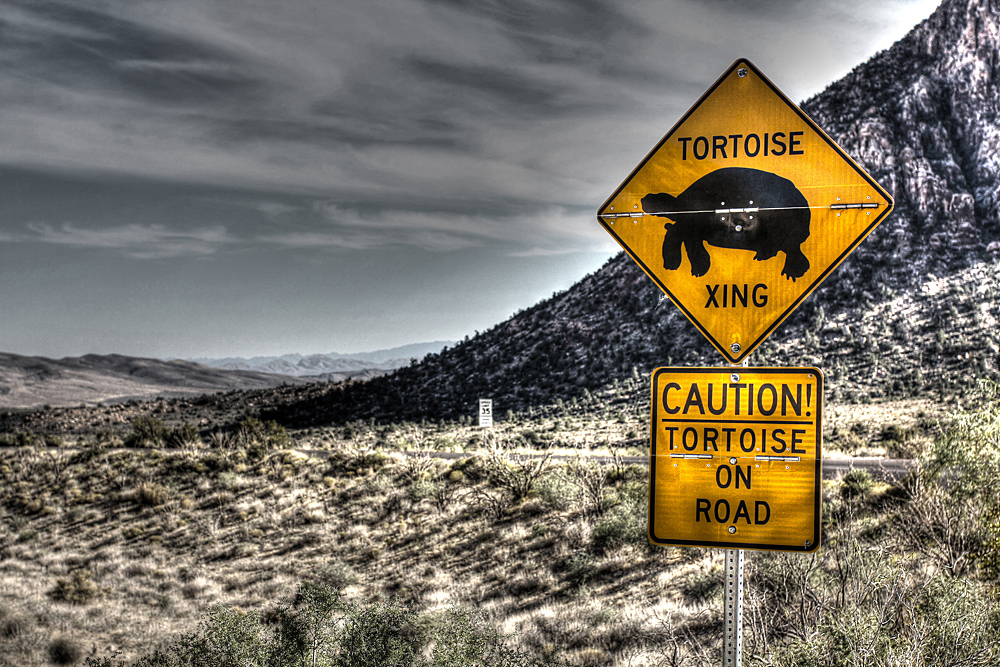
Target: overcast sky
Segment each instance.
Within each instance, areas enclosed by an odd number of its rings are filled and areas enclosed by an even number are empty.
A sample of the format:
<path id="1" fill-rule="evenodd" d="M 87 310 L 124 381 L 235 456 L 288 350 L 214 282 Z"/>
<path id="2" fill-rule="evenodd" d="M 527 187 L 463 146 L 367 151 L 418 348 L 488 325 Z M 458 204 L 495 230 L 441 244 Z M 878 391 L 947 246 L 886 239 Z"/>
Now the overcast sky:
<path id="1" fill-rule="evenodd" d="M 934 11 L 935 0 L 280 0 L 29 0 L 0 3 L 0 351 L 57 357 L 110 352 L 166 358 L 369 350 L 475 334 L 577 281 L 618 250 L 595 220 L 596 209 L 696 99 L 736 58 L 747 57 L 793 100 L 803 101 L 895 41 Z"/>

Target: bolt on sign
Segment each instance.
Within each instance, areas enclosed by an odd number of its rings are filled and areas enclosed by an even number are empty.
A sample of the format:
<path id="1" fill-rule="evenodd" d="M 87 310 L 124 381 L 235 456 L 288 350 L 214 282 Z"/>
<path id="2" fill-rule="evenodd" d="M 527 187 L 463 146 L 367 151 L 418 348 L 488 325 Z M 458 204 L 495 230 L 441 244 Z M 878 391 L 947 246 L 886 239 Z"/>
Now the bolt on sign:
<path id="1" fill-rule="evenodd" d="M 734 63 L 641 162 L 598 211 L 598 221 L 731 363 L 739 363 L 771 333 L 893 209 L 893 198 L 808 117 L 746 59 Z"/>
<path id="2" fill-rule="evenodd" d="M 738 368 L 658 368 L 652 374 L 652 388 L 649 514 L 648 537 L 653 544 L 666 545 L 811 552 L 820 545 L 823 375 L 817 368 Z"/>

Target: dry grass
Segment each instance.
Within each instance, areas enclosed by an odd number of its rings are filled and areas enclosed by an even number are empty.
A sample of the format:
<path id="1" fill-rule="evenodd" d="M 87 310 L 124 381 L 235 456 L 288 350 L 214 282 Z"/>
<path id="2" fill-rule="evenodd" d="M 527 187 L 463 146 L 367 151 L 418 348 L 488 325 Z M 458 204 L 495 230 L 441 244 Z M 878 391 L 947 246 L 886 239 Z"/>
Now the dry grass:
<path id="1" fill-rule="evenodd" d="M 349 596 L 395 595 L 430 613 L 452 604 L 480 607 L 532 649 L 581 664 L 603 664 L 621 650 L 624 636 L 632 641 L 653 629 L 647 609 L 686 604 L 661 573 L 691 556 L 687 551 L 652 549 L 641 543 L 611 545 L 603 554 L 589 555 L 593 519 L 576 508 L 576 489 L 550 474 L 526 500 L 512 501 L 499 518 L 486 517 L 472 499 L 471 489 L 487 487 L 485 464 L 477 459 L 421 462 L 367 452 L 338 452 L 326 462 L 283 451 L 253 465 L 237 452 L 226 458 L 209 451 L 170 454 L 127 452 L 68 452 L 53 456 L 20 449 L 0 454 L 3 483 L 0 493 L 0 652 L 19 665 L 46 664 L 54 641 L 65 655 L 76 645 L 85 646 L 87 655 L 120 649 L 129 658 L 164 645 L 178 633 L 194 630 L 199 617 L 214 603 L 262 610 L 293 591 L 302 579 L 320 579 L 341 585 Z M 643 485 L 644 469 L 637 467 L 608 488 Z M 427 493 L 427 485 L 451 490 L 451 495 Z"/>
<path id="2" fill-rule="evenodd" d="M 535 654 L 579 665 L 643 665 L 665 658 L 683 635 L 687 661 L 718 654 L 720 550 L 651 548 L 644 539 L 646 469 L 605 467 L 606 480 L 594 482 L 594 470 L 575 462 L 554 464 L 523 499 L 512 498 L 498 511 L 487 511 L 478 496 L 494 493 L 481 432 L 470 426 L 405 426 L 315 430 L 297 435 L 332 450 L 328 461 L 285 451 L 252 462 L 242 453 L 201 449 L 175 453 L 86 450 L 53 454 L 24 449 L 0 452 L 0 653 L 13 665 L 48 665 L 54 655 L 86 657 L 120 649 L 128 659 L 168 644 L 177 634 L 194 630 L 200 616 L 215 604 L 265 611 L 308 578 L 335 584 L 349 597 L 396 596 L 430 616 L 453 604 L 480 609 Z M 591 451 L 621 451 L 638 424 L 633 418 L 596 423 L 570 414 L 508 425 L 502 435 L 528 449 L 540 439 L 552 446 L 585 443 Z M 447 461 L 389 455 L 370 449 L 375 446 L 468 450 L 469 458 Z M 606 500 L 598 506 L 595 485 Z"/>

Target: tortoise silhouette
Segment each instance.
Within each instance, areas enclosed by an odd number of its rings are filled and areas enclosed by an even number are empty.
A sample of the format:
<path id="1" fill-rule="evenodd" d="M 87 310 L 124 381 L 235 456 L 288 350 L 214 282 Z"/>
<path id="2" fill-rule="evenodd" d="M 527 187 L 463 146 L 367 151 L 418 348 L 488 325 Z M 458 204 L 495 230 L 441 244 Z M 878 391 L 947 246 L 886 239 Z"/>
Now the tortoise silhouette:
<path id="1" fill-rule="evenodd" d="M 747 168 L 734 167 L 719 169 L 701 177 L 676 197 L 666 193 L 648 194 L 641 199 L 642 210 L 646 213 L 670 219 L 673 223 L 666 223 L 662 252 L 664 269 L 677 270 L 681 263 L 683 246 L 690 262 L 692 275 L 699 277 L 707 273 L 711 265 L 711 257 L 704 244 L 716 247 L 756 251 L 753 260 L 762 261 L 774 258 L 779 251 L 784 253 L 785 261 L 781 274 L 794 281 L 805 274 L 811 265 L 799 247 L 810 236 L 810 213 L 807 200 L 791 181 L 770 172 Z"/>

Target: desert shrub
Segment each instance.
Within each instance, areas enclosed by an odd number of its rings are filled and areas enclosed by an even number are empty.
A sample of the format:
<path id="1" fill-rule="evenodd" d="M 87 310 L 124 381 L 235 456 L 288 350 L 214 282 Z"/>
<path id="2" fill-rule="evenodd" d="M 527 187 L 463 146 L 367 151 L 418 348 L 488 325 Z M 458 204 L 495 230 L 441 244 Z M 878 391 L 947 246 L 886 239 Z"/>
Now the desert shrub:
<path id="1" fill-rule="evenodd" d="M 413 664 L 414 650 L 405 640 L 404 634 L 415 613 L 394 599 L 376 604 L 354 604 L 349 606 L 343 618 L 342 625 L 337 641 L 336 655 L 338 664 L 365 667 L 403 667 Z"/>
<path id="2" fill-rule="evenodd" d="M 241 665 L 247 667 L 266 667 L 270 647 L 267 631 L 258 612 L 242 610 L 236 607 L 216 606 L 199 625 L 199 632 L 185 637 L 167 650 L 167 656 L 174 652 L 173 660 L 158 663 L 166 665 L 197 664 L 212 665 Z"/>
<path id="3" fill-rule="evenodd" d="M 543 663 L 536 661 L 529 656 L 509 646 L 506 637 L 486 621 L 481 613 L 455 607 L 451 607 L 445 611 L 444 621 L 432 635 L 433 647 L 433 655 L 428 667 L 454 667 L 470 665 L 481 665 L 485 667 L 542 667 Z"/>
<path id="4" fill-rule="evenodd" d="M 32 432 L 28 431 L 27 432 L 7 433 L 0 434 L 0 446 L 11 447 L 31 447 L 37 444 L 40 439 L 38 435 Z"/>
<path id="5" fill-rule="evenodd" d="M 71 638 L 65 637 L 58 637 L 49 644 L 48 651 L 49 658 L 52 663 L 56 665 L 69 665 L 76 664 L 81 659 L 83 652 L 79 643 Z"/>
<path id="6" fill-rule="evenodd" d="M 547 475 L 551 461 L 551 452 L 538 457 L 521 456 L 514 453 L 509 443 L 503 440 L 502 436 L 491 433 L 487 435 L 486 446 L 487 452 L 483 462 L 487 477 L 491 484 L 509 496 L 512 504 L 519 503 L 530 495 L 541 478 Z"/>
<path id="7" fill-rule="evenodd" d="M 134 501 L 138 504 L 144 507 L 155 507 L 163 505 L 169 501 L 170 495 L 170 491 L 167 487 L 155 482 L 144 482 L 135 489 L 132 496 Z"/>
<path id="8" fill-rule="evenodd" d="M 599 551 L 604 551 L 627 544 L 637 544 L 647 541 L 645 515 L 638 515 L 625 511 L 617 510 L 609 513 L 596 522 L 591 531 L 591 536 L 594 547 Z"/>
<path id="9" fill-rule="evenodd" d="M 549 475 L 540 480 L 535 488 L 538 496 L 546 505 L 555 510 L 564 510 L 569 508 L 577 496 L 577 489 L 566 475 Z"/>
<path id="10" fill-rule="evenodd" d="M 996 664 L 1000 654 L 1000 620 L 995 597 L 989 587 L 969 579 L 949 580 L 938 578 L 925 588 L 918 605 L 926 635 L 922 638 L 921 645 L 926 648 L 927 665 L 981 665 Z"/>
<path id="11" fill-rule="evenodd" d="M 201 441 L 200 436 L 197 428 L 192 424 L 184 421 L 183 425 L 168 430 L 164 437 L 165 442 L 168 446 L 178 448 L 201 446 Z"/>
<path id="12" fill-rule="evenodd" d="M 852 470 L 845 475 L 841 482 L 840 492 L 843 497 L 850 499 L 860 497 L 865 495 L 872 489 L 872 479 L 869 473 L 864 470 Z"/>
<path id="13" fill-rule="evenodd" d="M 766 656 L 765 664 L 828 667 L 856 664 L 917 667 L 960 665 L 983 667 L 1000 663 L 1000 614 L 992 583 L 981 580 L 1000 575 L 1000 484 L 995 473 L 1000 462 L 1000 418 L 994 397 L 986 396 L 979 411 L 961 415 L 938 437 L 916 471 L 878 507 L 852 501 L 871 495 L 871 480 L 856 474 L 846 477 L 832 502 L 836 509 L 826 529 L 823 549 L 810 556 L 768 553 L 754 554 L 747 594 L 750 624 L 747 636 L 748 652 Z"/>
<path id="14" fill-rule="evenodd" d="M 432 503 L 439 512 L 446 512 L 459 496 L 462 489 L 460 482 L 453 481 L 447 476 L 442 479 L 417 479 L 409 486 L 409 497 L 415 502 L 428 501 Z"/>
<path id="15" fill-rule="evenodd" d="M 103 596 L 103 591 L 93 582 L 91 573 L 84 569 L 74 570 L 71 577 L 57 579 L 56 586 L 48 592 L 48 596 L 55 601 L 66 602 L 77 605 L 85 605 Z"/>
<path id="16" fill-rule="evenodd" d="M 85 464 L 99 458 L 107 452 L 107 445 L 96 438 L 86 440 L 81 449 L 73 454 L 69 461 L 70 465 Z"/>
<path id="17" fill-rule="evenodd" d="M 976 394 L 985 403 L 979 411 L 959 414 L 934 442 L 929 453 L 922 461 L 922 469 L 913 479 L 909 489 L 911 516 L 906 531 L 913 539 L 910 545 L 933 555 L 952 572 L 960 574 L 976 560 L 988 577 L 996 578 L 1000 573 L 1000 474 L 1000 407 L 997 402 L 997 385 L 982 384 Z"/>
<path id="18" fill-rule="evenodd" d="M 3 610 L 2 619 L 0 619 L 0 638 L 9 640 L 23 635 L 29 631 L 31 627 L 31 622 L 26 616 L 19 614 L 10 614 L 5 610 Z"/>
<path id="19" fill-rule="evenodd" d="M 619 496 L 609 493 L 610 469 L 595 461 L 587 461 L 578 457 L 565 465 L 569 480 L 577 488 L 580 507 L 584 513 L 593 516 L 600 517 L 609 509 L 619 502 Z"/>
<path id="20" fill-rule="evenodd" d="M 358 575 L 350 565 L 340 560 L 333 560 L 320 567 L 316 574 L 316 579 L 318 583 L 338 590 L 357 583 L 358 579 Z"/>
<path id="21" fill-rule="evenodd" d="M 477 511 L 494 520 L 500 520 L 513 508 L 512 496 L 503 489 L 493 489 L 475 485 L 468 490 L 467 498 L 471 506 Z"/>
<path id="22" fill-rule="evenodd" d="M 579 587 L 591 580 L 597 574 L 599 561 L 594 555 L 587 553 L 578 553 L 556 563 L 553 569 L 555 573 L 559 575 L 573 587 Z"/>
<path id="23" fill-rule="evenodd" d="M 274 421 L 263 422 L 255 417 L 251 417 L 243 420 L 236 426 L 235 437 L 238 444 L 245 449 L 248 457 L 252 460 L 261 460 L 268 452 L 278 449 L 286 448 L 289 443 L 289 438 L 284 427 Z"/>
<path id="24" fill-rule="evenodd" d="M 131 667 L 163 667 L 239 665 L 243 667 L 271 667 L 277 665 L 292 667 L 544 667 L 547 663 L 537 661 L 507 645 L 508 638 L 491 625 L 477 612 L 454 608 L 435 613 L 429 629 L 421 632 L 422 623 L 413 609 L 393 600 L 347 602 L 335 589 L 324 584 L 307 582 L 301 585 L 293 599 L 280 602 L 266 615 L 241 610 L 235 607 L 216 606 L 202 620 L 196 632 L 181 636 L 167 648 L 139 658 Z M 102 658 L 88 657 L 85 664 L 89 667 L 125 667 L 116 653 Z"/>
<path id="25" fill-rule="evenodd" d="M 595 548 L 602 551 L 626 544 L 648 544 L 646 519 L 647 515 L 646 484 L 639 482 L 631 482 L 623 485 L 617 493 L 614 507 L 597 521 L 592 528 L 591 537 Z"/>
<path id="26" fill-rule="evenodd" d="M 722 588 L 722 573 L 716 570 L 702 571 L 698 570 L 687 575 L 681 584 L 681 590 L 686 600 L 695 603 L 705 602 L 713 598 Z"/>
<path id="27" fill-rule="evenodd" d="M 229 471 L 219 472 L 217 480 L 219 487 L 227 491 L 232 491 L 238 489 L 243 483 L 241 476 Z"/>
<path id="28" fill-rule="evenodd" d="M 237 448 L 237 442 L 235 437 L 231 432 L 220 430 L 214 430 L 208 434 L 208 443 L 211 448 L 219 452 L 228 452 Z"/>
<path id="29" fill-rule="evenodd" d="M 160 419 L 148 416 L 138 416 L 132 422 L 132 429 L 130 434 L 126 437 L 124 445 L 128 447 L 157 447 L 162 445 L 168 433 L 168 429 L 166 423 Z"/>

